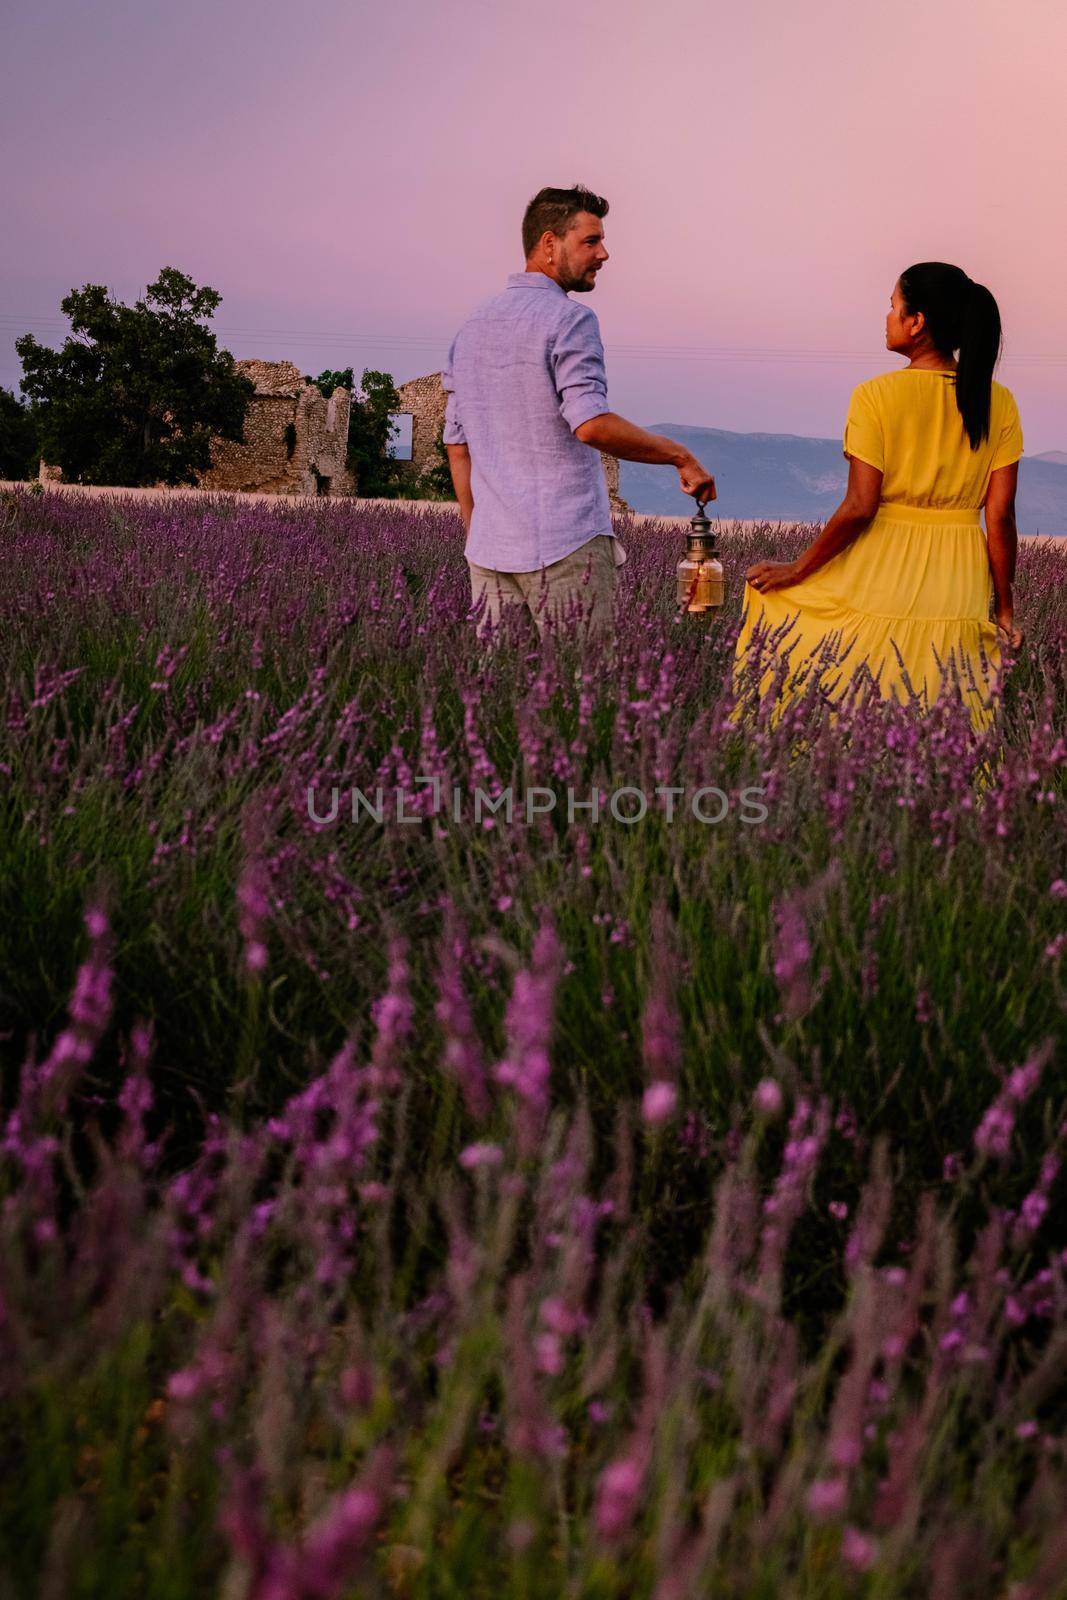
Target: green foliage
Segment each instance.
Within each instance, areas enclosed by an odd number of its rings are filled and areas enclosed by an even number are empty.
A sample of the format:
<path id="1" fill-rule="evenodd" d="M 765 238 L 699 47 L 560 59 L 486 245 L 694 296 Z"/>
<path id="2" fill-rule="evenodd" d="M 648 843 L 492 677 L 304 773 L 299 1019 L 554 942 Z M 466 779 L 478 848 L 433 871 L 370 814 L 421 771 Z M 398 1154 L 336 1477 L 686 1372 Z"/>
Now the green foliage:
<path id="1" fill-rule="evenodd" d="M 357 392 L 352 367 L 338 370 L 327 369 L 314 378 L 306 374 L 306 381 L 315 384 L 327 399 L 338 386 L 353 391 L 348 450 L 348 464 L 356 478 L 359 496 L 454 502 L 456 498 L 442 435 L 437 438 L 435 466 L 417 476 L 410 464 L 396 459 L 388 452 L 398 430 L 391 417 L 400 409 L 400 399 L 391 374 L 366 369 Z"/>
<path id="2" fill-rule="evenodd" d="M 35 419 L 32 410 L 21 402 L 14 393 L 0 386 L 0 479 L 27 480 L 36 477 L 40 456 Z"/>
<path id="3" fill-rule="evenodd" d="M 217 348 L 215 336 L 204 324 L 221 302 L 221 295 L 173 268 L 165 268 L 132 308 L 112 298 L 104 285 L 88 284 L 64 298 L 61 309 L 71 320 L 72 332 L 58 352 L 43 346 L 29 333 L 15 343 L 24 368 L 23 390 L 35 408 L 41 453 L 71 481 L 128 486 L 193 484 L 210 465 L 212 436 L 242 442 L 245 408 L 254 386 L 236 371 L 233 356 Z"/>
<path id="4" fill-rule="evenodd" d="M 438 440 L 439 462 L 427 473 L 416 475 L 409 464 L 390 455 L 389 451 L 398 430 L 392 418 L 400 409 L 400 399 L 391 374 L 365 369 L 357 390 L 353 368 L 336 370 L 327 369 L 314 378 L 307 376 L 307 381 L 315 384 L 327 399 L 338 385 L 353 391 L 348 447 L 348 464 L 356 479 L 358 495 L 365 497 L 436 500 L 455 500 L 447 458 L 442 442 Z"/>
<path id="5" fill-rule="evenodd" d="M 335 388 L 341 387 L 351 391 L 355 388 L 354 381 L 353 367 L 349 367 L 342 370 L 325 369 L 316 379 L 305 374 L 305 381 L 318 387 L 325 398 L 329 399 Z"/>
<path id="6" fill-rule="evenodd" d="M 397 430 L 391 416 L 400 409 L 400 398 L 390 374 L 366 368 L 362 375 L 359 393 L 353 395 L 348 444 L 348 464 L 356 479 L 358 493 L 365 497 L 399 498 L 406 494 L 404 465 L 388 454 Z"/>
<path id="7" fill-rule="evenodd" d="M 443 429 L 438 435 L 435 445 L 436 460 L 434 465 L 423 473 L 418 482 L 430 492 L 424 497 L 433 499 L 456 501 L 456 496 L 447 451 L 443 443 Z"/>

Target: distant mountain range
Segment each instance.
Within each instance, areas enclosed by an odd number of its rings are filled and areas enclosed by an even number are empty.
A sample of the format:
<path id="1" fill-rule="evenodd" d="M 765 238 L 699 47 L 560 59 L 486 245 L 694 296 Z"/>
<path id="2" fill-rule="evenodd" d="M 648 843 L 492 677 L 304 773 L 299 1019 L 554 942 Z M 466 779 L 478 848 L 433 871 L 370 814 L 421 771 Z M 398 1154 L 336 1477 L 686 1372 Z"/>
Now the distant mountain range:
<path id="1" fill-rule="evenodd" d="M 716 475 L 718 495 L 714 510 L 724 519 L 764 519 L 822 523 L 837 507 L 845 489 L 848 471 L 840 440 L 777 434 L 732 432 L 664 423 L 650 425 L 653 432 L 668 435 L 685 444 Z M 1019 532 L 1067 536 L 1067 452 L 1054 451 L 1021 460 L 1016 510 Z M 620 461 L 620 493 L 636 512 L 691 516 L 695 503 L 681 493 L 674 472 L 662 467 Z"/>

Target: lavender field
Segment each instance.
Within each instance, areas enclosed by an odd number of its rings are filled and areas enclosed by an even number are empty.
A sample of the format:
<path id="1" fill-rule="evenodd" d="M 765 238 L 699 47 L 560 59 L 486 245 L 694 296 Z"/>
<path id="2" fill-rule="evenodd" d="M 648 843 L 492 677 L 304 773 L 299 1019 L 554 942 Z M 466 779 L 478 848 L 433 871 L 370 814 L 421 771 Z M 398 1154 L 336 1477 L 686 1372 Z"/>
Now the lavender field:
<path id="1" fill-rule="evenodd" d="M 768 705 L 735 722 L 729 680 L 745 567 L 802 549 L 805 530 L 739 532 L 726 540 L 727 608 L 710 623 L 672 612 L 678 529 L 624 519 L 618 647 L 583 662 L 570 635 L 538 643 L 521 618 L 475 633 L 458 516 L 382 505 L 124 501 L 16 493 L 0 497 L 3 696 L 0 981 L 3 1143 L 0 1159 L 0 1596 L 336 1600 L 393 1596 L 683 1600 L 689 1596 L 1036 1600 L 1067 1595 L 1067 1184 L 1067 549 L 1022 547 L 1015 596 L 1028 645 L 1007 674 L 995 728 L 978 739 L 950 699 L 928 714 L 859 696 L 831 723 L 815 682 L 772 727 Z"/>

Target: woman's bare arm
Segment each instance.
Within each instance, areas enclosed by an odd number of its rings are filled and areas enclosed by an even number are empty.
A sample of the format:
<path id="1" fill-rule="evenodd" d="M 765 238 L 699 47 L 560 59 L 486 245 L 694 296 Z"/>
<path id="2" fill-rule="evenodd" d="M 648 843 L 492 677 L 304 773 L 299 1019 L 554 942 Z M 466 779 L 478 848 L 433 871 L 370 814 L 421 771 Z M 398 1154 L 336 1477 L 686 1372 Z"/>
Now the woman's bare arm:
<path id="1" fill-rule="evenodd" d="M 844 499 L 815 540 L 795 561 L 788 563 L 758 562 L 746 572 L 746 579 L 761 593 L 804 581 L 851 544 L 868 525 L 878 508 L 883 475 L 881 470 L 850 456 L 849 478 Z"/>
<path id="2" fill-rule="evenodd" d="M 1013 585 L 1016 565 L 1018 541 L 1015 506 L 1018 477 L 1018 462 L 992 471 L 984 507 L 989 565 L 993 581 L 995 614 L 998 626 L 1004 629 L 1016 647 L 1021 641 L 1022 635 L 1014 626 Z"/>

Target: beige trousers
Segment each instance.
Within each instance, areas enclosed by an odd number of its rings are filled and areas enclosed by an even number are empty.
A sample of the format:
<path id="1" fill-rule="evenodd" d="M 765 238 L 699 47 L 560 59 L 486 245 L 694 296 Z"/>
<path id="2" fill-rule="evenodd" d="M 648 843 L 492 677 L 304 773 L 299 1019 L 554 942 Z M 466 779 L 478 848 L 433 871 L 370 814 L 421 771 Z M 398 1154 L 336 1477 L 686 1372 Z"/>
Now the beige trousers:
<path id="1" fill-rule="evenodd" d="M 599 534 L 561 560 L 529 572 L 502 572 L 469 562 L 473 606 L 485 596 L 485 608 L 479 621 L 498 622 L 504 603 L 525 604 L 542 637 L 548 616 L 552 616 L 557 627 L 591 638 L 603 639 L 612 633 L 616 562 L 614 538 Z"/>

